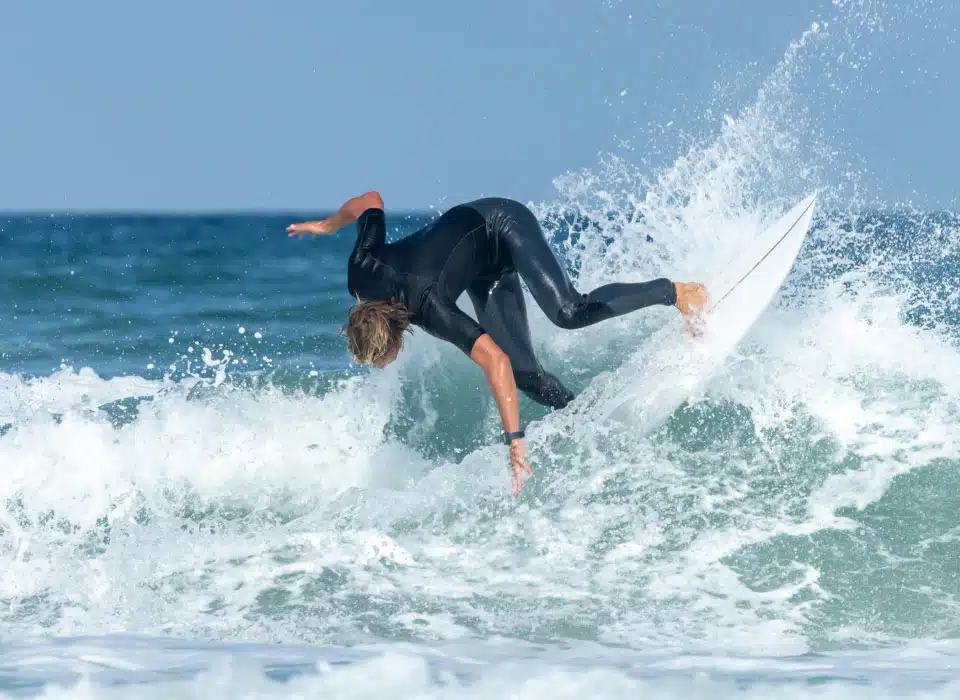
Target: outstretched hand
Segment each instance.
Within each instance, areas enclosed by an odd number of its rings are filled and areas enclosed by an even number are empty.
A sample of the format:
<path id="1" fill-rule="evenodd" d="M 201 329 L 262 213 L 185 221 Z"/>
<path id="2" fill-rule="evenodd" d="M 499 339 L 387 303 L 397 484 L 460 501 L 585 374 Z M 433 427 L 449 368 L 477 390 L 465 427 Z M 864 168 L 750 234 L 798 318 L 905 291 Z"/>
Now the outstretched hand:
<path id="1" fill-rule="evenodd" d="M 308 233 L 313 237 L 320 235 L 329 235 L 336 232 L 338 228 L 329 218 L 328 220 L 307 222 L 293 224 L 287 227 L 288 237 L 298 236 L 302 239 Z"/>
<path id="2" fill-rule="evenodd" d="M 532 476 L 532 470 L 526 461 L 525 452 L 525 446 L 522 439 L 516 439 L 511 441 L 509 446 L 510 458 L 513 481 L 513 488 L 514 498 L 518 498 L 521 488 L 525 472 L 527 476 Z"/>
<path id="3" fill-rule="evenodd" d="M 308 232 L 313 237 L 320 235 L 330 235 L 336 233 L 339 229 L 354 223 L 366 209 L 375 208 L 383 210 L 383 201 L 378 193 L 371 191 L 360 196 L 352 198 L 342 205 L 339 210 L 327 219 L 320 221 L 313 221 L 293 224 L 287 227 L 288 237 L 298 236 L 302 239 Z"/>

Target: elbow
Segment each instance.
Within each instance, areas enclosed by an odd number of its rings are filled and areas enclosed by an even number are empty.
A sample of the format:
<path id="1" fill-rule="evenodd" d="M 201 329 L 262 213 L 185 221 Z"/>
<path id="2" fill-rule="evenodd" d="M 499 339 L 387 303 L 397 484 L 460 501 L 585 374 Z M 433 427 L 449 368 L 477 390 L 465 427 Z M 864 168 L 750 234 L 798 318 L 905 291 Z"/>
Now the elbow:
<path id="1" fill-rule="evenodd" d="M 492 354 L 487 366 L 485 373 L 489 384 L 495 395 L 499 396 L 509 391 L 510 386 L 513 382 L 513 374 L 511 362 L 507 354 L 497 348 L 496 352 Z"/>
<path id="2" fill-rule="evenodd" d="M 471 354 L 471 359 L 481 367 L 488 380 L 492 384 L 497 385 L 506 377 L 512 376 L 512 366 L 508 355 L 499 348 L 492 340 L 489 335 L 485 334 L 475 342 Z"/>
<path id="3" fill-rule="evenodd" d="M 384 209 L 384 203 L 380 194 L 376 191 L 369 191 L 360 196 L 365 209 L 375 208 L 378 209 Z"/>
<path id="4" fill-rule="evenodd" d="M 357 219 L 366 211 L 370 209 L 384 209 L 384 203 L 378 192 L 371 191 L 352 198 L 344 205 L 343 210 L 353 217 L 353 219 Z"/>
<path id="5" fill-rule="evenodd" d="M 512 376 L 512 366 L 508 355 L 501 350 L 498 349 L 491 360 L 490 365 L 490 375 L 495 378 L 501 382 L 504 378 Z"/>

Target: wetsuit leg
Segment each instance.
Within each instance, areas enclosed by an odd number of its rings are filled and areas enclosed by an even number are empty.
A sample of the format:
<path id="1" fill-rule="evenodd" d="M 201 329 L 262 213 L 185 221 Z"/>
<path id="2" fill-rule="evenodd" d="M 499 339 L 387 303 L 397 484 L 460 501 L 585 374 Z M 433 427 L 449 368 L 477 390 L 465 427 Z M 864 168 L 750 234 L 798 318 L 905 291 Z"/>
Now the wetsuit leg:
<path id="1" fill-rule="evenodd" d="M 510 263 L 517 270 L 538 304 L 551 321 L 562 328 L 571 329 L 581 328 L 655 304 L 672 305 L 676 300 L 675 286 L 668 279 L 660 279 L 639 283 L 615 283 L 602 286 L 585 295 L 578 292 L 547 242 L 538 221 L 533 213 L 519 202 L 504 199 L 498 201 L 494 207 L 488 204 L 487 221 L 493 225 L 499 244 L 509 256 Z"/>
<path id="2" fill-rule="evenodd" d="M 517 387 L 535 401 L 543 405 L 559 409 L 564 407 L 575 397 L 555 376 L 543 370 L 533 351 L 523 292 L 518 274 L 512 270 L 495 281 L 479 280 L 470 285 L 467 290 L 478 316 L 478 320 L 485 330 L 510 359 Z"/>

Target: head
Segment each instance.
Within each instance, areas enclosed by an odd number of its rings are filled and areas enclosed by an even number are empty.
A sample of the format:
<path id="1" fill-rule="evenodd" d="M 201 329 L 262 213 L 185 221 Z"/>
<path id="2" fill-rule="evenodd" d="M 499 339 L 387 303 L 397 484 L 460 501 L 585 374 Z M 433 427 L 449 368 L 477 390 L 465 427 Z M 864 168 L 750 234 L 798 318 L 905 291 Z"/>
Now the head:
<path id="1" fill-rule="evenodd" d="M 403 345 L 404 332 L 410 332 L 410 314 L 404 305 L 391 301 L 359 301 L 351 310 L 342 333 L 347 339 L 349 352 L 357 363 L 383 368 L 396 359 Z"/>

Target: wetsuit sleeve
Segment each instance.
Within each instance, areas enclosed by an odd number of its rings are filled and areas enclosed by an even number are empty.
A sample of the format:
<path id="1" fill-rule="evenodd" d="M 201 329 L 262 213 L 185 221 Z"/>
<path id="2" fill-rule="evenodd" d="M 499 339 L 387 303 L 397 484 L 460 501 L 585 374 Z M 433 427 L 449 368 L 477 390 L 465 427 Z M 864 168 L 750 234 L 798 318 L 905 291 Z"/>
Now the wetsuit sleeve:
<path id="1" fill-rule="evenodd" d="M 363 212 L 356 222 L 357 232 L 356 250 L 371 250 L 383 244 L 386 236 L 385 215 L 383 209 L 369 208 Z"/>
<path id="2" fill-rule="evenodd" d="M 455 302 L 443 300 L 431 295 L 420 310 L 419 319 L 419 324 L 425 331 L 438 338 L 452 343 L 469 356 L 476 341 L 487 332 L 481 325 L 458 307 Z"/>

